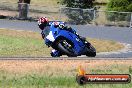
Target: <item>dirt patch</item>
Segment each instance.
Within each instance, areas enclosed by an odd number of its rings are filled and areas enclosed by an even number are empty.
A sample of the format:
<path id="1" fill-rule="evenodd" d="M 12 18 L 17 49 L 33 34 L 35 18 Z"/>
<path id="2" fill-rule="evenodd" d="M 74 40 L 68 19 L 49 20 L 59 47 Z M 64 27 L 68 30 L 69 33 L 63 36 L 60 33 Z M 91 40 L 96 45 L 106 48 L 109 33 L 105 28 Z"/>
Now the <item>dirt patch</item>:
<path id="1" fill-rule="evenodd" d="M 0 15 L 8 16 L 12 16 L 13 17 L 18 15 L 18 12 L 14 11 L 2 10 L 0 10 Z"/>
<path id="2" fill-rule="evenodd" d="M 104 69 L 112 65 L 119 65 L 132 66 L 132 60 L 1 60 L 0 63 L 0 71 L 4 71 L 3 70 L 9 73 L 21 74 L 34 73 L 45 74 L 52 75 L 50 74 L 59 75 L 61 73 L 63 73 L 63 75 L 75 75 L 77 72 L 77 70 L 80 65 L 89 72 L 92 69 L 102 68 Z"/>
<path id="3" fill-rule="evenodd" d="M 28 37 L 29 38 L 42 39 L 41 35 L 39 33 L 30 31 L 16 30 L 0 29 L 0 35 L 4 35 L 8 36 L 17 37 L 27 38 Z"/>
<path id="4" fill-rule="evenodd" d="M 44 13 L 34 12 L 30 12 L 28 16 L 30 17 L 28 18 L 33 17 L 36 21 L 39 17 L 43 17 L 44 16 L 49 18 L 49 20 L 59 20 L 60 16 L 58 12 L 52 13 L 53 12 L 49 13 Z M 4 10 L 0 10 L 0 15 L 4 16 L 15 17 L 19 17 L 19 12 L 17 11 L 12 11 Z M 64 20 L 64 19 L 63 18 L 63 20 Z"/>

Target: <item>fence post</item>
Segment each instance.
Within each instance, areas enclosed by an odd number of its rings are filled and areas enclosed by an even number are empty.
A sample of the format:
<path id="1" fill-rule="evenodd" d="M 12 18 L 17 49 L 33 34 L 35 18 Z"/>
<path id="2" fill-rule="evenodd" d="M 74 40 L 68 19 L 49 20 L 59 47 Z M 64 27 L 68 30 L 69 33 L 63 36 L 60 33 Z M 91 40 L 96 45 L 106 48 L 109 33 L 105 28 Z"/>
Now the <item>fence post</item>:
<path id="1" fill-rule="evenodd" d="M 19 3 L 19 18 L 22 19 L 27 19 L 28 18 L 28 14 L 29 6 L 27 3 Z"/>
<path id="2" fill-rule="evenodd" d="M 61 13 L 62 8 L 63 7 L 59 6 L 59 15 L 58 20 L 63 20 L 61 19 L 62 11 Z"/>
<path id="3" fill-rule="evenodd" d="M 130 28 L 132 28 L 132 12 L 131 15 L 130 24 Z"/>
<path id="4" fill-rule="evenodd" d="M 96 18 L 96 10 L 94 8 L 94 12 L 93 23 L 96 24 L 96 20 L 95 22 Z"/>

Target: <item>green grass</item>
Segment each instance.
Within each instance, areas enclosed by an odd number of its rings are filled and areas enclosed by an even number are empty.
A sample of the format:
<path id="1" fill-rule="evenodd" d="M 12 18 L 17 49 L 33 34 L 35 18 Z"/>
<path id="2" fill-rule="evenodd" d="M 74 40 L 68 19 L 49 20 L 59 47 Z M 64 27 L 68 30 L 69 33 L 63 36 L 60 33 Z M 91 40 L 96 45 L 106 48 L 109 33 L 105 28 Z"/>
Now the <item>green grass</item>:
<path id="1" fill-rule="evenodd" d="M 44 73 L 40 75 L 41 74 L 23 74 L 25 75 L 17 74 L 9 73 L 3 70 L 1 71 L 0 72 L 0 88 L 90 88 L 88 87 L 93 88 L 132 88 L 132 83 L 126 84 L 89 84 L 82 86 L 78 85 L 76 82 L 76 75 L 70 76 L 63 75 L 63 72 L 60 73 L 60 75 L 52 76 L 48 76 L 44 75 Z M 120 74 L 121 74 L 125 73 L 130 74 L 132 75 L 132 74 L 128 68 L 129 66 L 124 65 L 122 69 L 122 65 L 120 64 L 121 65 L 116 66 L 118 65 L 113 65 L 106 67 L 110 69 L 103 68 L 105 69 L 101 69 L 101 67 L 92 69 L 92 68 L 89 69 L 97 74 L 101 74 L 101 73 L 105 74 L 105 73 L 109 74 L 113 73 L 112 74 L 116 73 L 115 74 L 120 72 Z M 55 69 L 57 69 L 56 67 Z M 121 69 L 123 70 L 120 70 Z"/>
<path id="2" fill-rule="evenodd" d="M 88 87 L 93 88 L 132 88 L 132 83 L 126 84 L 89 84 L 82 86 L 78 85 L 76 81 L 76 76 L 78 72 L 78 69 L 75 67 L 78 67 L 81 63 L 83 68 L 84 66 L 85 68 L 85 70 L 87 74 L 128 74 L 132 75 L 132 60 L 86 60 L 80 61 L 82 62 L 75 60 L 61 60 L 55 61 L 57 60 L 52 61 L 46 60 L 36 60 L 38 61 L 32 60 L 25 60 L 27 61 L 21 60 L 14 60 L 16 61 L 10 60 L 2 60 L 0 63 L 0 88 L 90 88 Z"/>
<path id="3" fill-rule="evenodd" d="M 84 87 L 89 88 L 89 87 L 92 88 L 98 88 L 96 87 L 101 88 L 131 88 L 132 86 L 132 84 L 88 84 L 83 86 L 79 86 L 76 82 L 75 77 L 50 77 L 52 78 L 46 77 L 35 75 L 26 75 L 28 76 L 24 76 L 20 78 L 16 78 L 14 77 L 10 79 L 7 79 L 2 82 L 0 87 L 7 88 L 86 88 Z"/>
<path id="4" fill-rule="evenodd" d="M 0 46 L 1 44 L 0 49 L 0 56 L 39 56 L 37 55 L 44 56 L 49 55 L 49 53 L 48 53 L 50 49 L 49 49 L 47 53 L 45 50 L 46 46 L 44 45 L 42 40 L 35 39 L 33 38 L 29 38 L 15 37 L 0 35 Z"/>
<path id="5" fill-rule="evenodd" d="M 35 32 L 21 31 L 8 30 L 4 29 L 0 29 L 0 56 L 15 57 L 15 56 L 18 57 L 38 57 L 49 56 L 50 54 L 51 48 L 49 48 L 45 45 L 43 40 L 40 35 L 42 34 L 40 34 Z M 125 47 L 121 44 L 117 43 L 113 41 L 104 40 L 94 39 L 89 39 L 88 37 L 88 41 L 90 41 L 95 48 L 96 48 L 97 52 L 107 52 L 119 50 Z"/>
<path id="6" fill-rule="evenodd" d="M 38 88 L 53 87 L 58 87 L 56 88 L 61 87 L 59 88 L 63 87 L 67 86 L 66 87 L 70 86 L 69 87 L 77 85 L 74 79 L 74 77 L 58 77 L 60 76 L 56 77 L 50 77 L 35 75 L 27 75 L 17 78 L 15 76 L 8 79 L 8 78 L 5 79 L 4 77 L 2 81 L 0 84 L 1 85 L 8 87 L 12 87 L 14 88 L 16 87 L 19 88 L 17 87 L 22 88 Z"/>
<path id="7" fill-rule="evenodd" d="M 45 46 L 42 39 L 41 40 L 41 36 L 38 36 L 41 34 L 32 32 L 27 32 L 11 31 L 11 30 L 7 32 L 6 34 L 7 30 L 0 30 L 0 46 L 1 44 L 0 49 L 0 56 L 21 56 L 19 57 L 26 56 L 35 56 L 33 57 L 38 56 L 49 56 L 50 49 L 47 48 L 47 46 Z M 37 37 L 34 36 L 38 35 L 37 36 Z"/>

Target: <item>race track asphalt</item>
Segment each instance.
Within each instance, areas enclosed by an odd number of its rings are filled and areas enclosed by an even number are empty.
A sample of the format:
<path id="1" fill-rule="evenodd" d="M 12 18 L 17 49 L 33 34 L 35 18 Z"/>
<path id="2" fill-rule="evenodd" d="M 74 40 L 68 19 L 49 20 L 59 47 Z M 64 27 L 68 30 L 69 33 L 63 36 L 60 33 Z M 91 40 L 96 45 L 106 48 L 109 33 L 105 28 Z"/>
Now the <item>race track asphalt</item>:
<path id="1" fill-rule="evenodd" d="M 106 58 L 128 58 L 132 57 L 132 28 L 120 27 L 108 27 L 100 26 L 84 25 L 69 25 L 73 27 L 72 28 L 76 29 L 78 34 L 82 36 L 87 37 L 102 39 L 112 40 L 127 44 L 128 46 L 129 44 L 129 50 L 127 51 L 118 52 L 117 54 L 117 52 L 109 53 L 110 54 L 106 53 L 97 54 L 97 56 L 95 57 L 99 58 L 103 58 L 101 57 Z M 37 25 L 37 22 L 20 21 L 8 20 L 0 20 L 0 28 L 5 28 L 9 29 L 22 30 L 33 31 L 41 33 L 40 32 L 40 31 Z M 102 46 L 103 48 L 103 45 Z"/>

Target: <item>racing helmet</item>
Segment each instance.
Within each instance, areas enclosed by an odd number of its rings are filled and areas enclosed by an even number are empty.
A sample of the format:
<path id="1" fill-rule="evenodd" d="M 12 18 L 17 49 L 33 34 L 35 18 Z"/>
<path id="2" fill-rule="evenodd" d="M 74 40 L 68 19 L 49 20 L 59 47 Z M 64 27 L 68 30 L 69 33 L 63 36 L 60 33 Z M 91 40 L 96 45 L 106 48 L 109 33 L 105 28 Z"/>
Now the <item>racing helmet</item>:
<path id="1" fill-rule="evenodd" d="M 38 25 L 41 30 L 42 30 L 46 27 L 49 22 L 47 18 L 46 17 L 42 17 L 38 19 Z"/>

